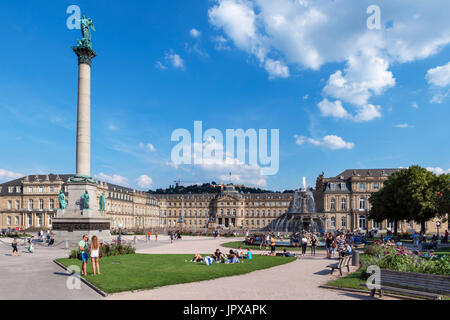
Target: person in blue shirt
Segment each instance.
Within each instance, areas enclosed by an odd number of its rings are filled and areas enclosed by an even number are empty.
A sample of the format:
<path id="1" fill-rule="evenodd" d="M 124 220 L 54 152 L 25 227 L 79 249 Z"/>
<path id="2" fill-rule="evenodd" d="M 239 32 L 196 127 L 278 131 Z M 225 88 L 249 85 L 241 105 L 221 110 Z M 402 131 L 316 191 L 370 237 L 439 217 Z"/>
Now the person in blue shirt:
<path id="1" fill-rule="evenodd" d="M 252 253 L 251 248 L 248 248 L 247 251 L 247 255 L 245 257 L 246 259 L 251 260 L 252 258 Z"/>

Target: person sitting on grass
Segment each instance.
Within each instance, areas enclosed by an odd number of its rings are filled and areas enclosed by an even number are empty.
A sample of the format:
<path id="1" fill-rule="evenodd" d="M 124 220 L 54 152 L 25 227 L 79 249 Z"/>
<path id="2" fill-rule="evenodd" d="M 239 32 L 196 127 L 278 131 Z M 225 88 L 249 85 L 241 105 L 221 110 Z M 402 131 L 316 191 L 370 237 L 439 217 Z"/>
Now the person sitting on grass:
<path id="1" fill-rule="evenodd" d="M 190 261 L 193 262 L 202 262 L 203 258 L 200 254 L 195 254 L 192 260 Z"/>
<path id="2" fill-rule="evenodd" d="M 245 255 L 244 256 L 245 259 L 251 260 L 252 258 L 252 253 L 251 248 L 247 248 L 247 254 Z"/>
<path id="3" fill-rule="evenodd" d="M 217 262 L 225 262 L 227 259 L 226 255 L 224 255 L 219 249 L 215 249 L 217 250 L 210 256 Z"/>
<path id="4" fill-rule="evenodd" d="M 241 259 L 245 256 L 244 255 L 241 247 L 239 246 L 237 250 L 235 252 L 238 258 Z"/>
<path id="5" fill-rule="evenodd" d="M 224 264 L 230 264 L 239 263 L 239 260 L 237 256 L 234 252 L 233 250 L 230 250 L 228 257 L 228 260 L 224 262 L 226 263 Z"/>

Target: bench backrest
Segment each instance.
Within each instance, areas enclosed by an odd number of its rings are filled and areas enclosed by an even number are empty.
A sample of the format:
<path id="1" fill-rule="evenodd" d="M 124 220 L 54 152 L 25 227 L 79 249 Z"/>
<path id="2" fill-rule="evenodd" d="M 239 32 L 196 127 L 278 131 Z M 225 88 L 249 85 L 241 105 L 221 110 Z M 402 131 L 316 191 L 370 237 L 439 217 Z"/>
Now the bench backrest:
<path id="1" fill-rule="evenodd" d="M 439 294 L 450 295 L 450 276 L 427 274 L 408 272 L 404 272 L 382 269 L 381 272 L 381 285 L 396 287 L 400 288 Z"/>

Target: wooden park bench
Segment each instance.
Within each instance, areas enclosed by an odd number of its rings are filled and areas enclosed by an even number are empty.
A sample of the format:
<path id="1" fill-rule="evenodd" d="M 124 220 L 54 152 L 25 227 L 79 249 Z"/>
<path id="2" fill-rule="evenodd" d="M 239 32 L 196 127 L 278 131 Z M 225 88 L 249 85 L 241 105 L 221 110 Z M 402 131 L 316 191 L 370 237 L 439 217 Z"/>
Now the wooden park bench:
<path id="1" fill-rule="evenodd" d="M 382 269 L 381 268 L 380 282 L 379 296 L 382 297 L 385 290 L 386 291 L 402 294 L 409 296 L 433 299 L 440 299 L 444 296 L 450 296 L 450 276 L 428 274 L 408 272 L 404 272 Z M 377 289 L 372 289 L 370 293 L 370 297 L 374 297 Z M 361 283 L 361 286 L 367 286 L 367 283 Z"/>
<path id="2" fill-rule="evenodd" d="M 352 256 L 353 255 L 345 255 L 344 257 L 340 257 L 339 262 L 332 264 L 328 265 L 327 268 L 331 268 L 331 272 L 329 273 L 333 274 L 334 270 L 337 269 L 339 270 L 341 277 L 342 275 L 342 268 L 347 267 L 347 270 L 349 273 L 350 269 L 350 263 Z"/>

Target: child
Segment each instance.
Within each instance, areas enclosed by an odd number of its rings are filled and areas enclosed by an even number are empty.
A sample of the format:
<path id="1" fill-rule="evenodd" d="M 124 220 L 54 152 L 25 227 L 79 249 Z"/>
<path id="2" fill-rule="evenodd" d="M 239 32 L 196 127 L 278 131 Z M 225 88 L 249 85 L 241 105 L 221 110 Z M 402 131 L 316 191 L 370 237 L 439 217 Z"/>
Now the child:
<path id="1" fill-rule="evenodd" d="M 251 248 L 248 248 L 247 251 L 246 259 L 251 260 L 252 260 L 252 253 Z"/>
<path id="2" fill-rule="evenodd" d="M 92 260 L 93 271 L 94 277 L 96 274 L 96 270 L 98 275 L 100 275 L 101 274 L 99 270 L 99 253 L 100 247 L 97 236 L 94 235 L 91 240 L 90 252 L 91 262 Z"/>

